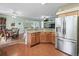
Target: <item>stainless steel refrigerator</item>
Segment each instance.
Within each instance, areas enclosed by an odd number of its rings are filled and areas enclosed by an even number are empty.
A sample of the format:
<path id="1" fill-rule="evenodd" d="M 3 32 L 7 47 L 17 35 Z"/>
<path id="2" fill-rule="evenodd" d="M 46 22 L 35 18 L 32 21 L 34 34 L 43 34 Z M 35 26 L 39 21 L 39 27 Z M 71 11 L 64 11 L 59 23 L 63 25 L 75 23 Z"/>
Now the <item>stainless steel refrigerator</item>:
<path id="1" fill-rule="evenodd" d="M 62 17 L 59 17 L 55 19 L 55 24 L 56 38 L 56 42 L 55 47 L 60 50 L 70 55 L 77 56 L 78 54 L 79 46 L 78 48 L 79 44 L 79 17 L 77 16 L 66 16 Z"/>

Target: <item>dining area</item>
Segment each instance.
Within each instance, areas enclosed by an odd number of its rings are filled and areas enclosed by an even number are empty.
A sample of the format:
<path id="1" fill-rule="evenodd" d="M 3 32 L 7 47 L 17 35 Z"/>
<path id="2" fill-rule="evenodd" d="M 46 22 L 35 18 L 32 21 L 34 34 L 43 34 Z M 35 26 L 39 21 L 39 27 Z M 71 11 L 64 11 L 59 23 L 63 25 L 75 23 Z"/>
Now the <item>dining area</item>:
<path id="1" fill-rule="evenodd" d="M 0 30 L 0 47 L 5 47 L 12 44 L 12 42 L 14 42 L 19 39 L 19 29 L 17 28 L 13 28 L 11 29 L 4 29 Z"/>

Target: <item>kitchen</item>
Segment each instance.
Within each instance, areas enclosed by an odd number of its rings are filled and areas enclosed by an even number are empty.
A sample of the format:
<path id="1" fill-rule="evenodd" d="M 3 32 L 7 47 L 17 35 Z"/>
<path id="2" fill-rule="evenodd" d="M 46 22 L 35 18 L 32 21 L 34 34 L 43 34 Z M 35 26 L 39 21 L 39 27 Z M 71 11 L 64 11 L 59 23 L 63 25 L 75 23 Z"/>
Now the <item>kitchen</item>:
<path id="1" fill-rule="evenodd" d="M 0 10 L 0 36 L 1 34 L 0 41 L 0 47 L 1 51 L 0 54 L 1 52 L 4 56 L 5 54 L 11 56 L 15 55 L 16 56 L 20 55 L 27 56 L 78 56 L 78 51 L 79 53 L 78 48 L 79 48 L 78 45 L 79 45 L 78 42 L 78 28 L 77 23 L 78 25 L 78 19 L 77 21 L 79 13 L 78 8 L 79 10 L 79 4 L 73 4 L 75 3 L 70 4 L 69 2 L 69 4 L 63 3 L 55 3 L 39 4 L 41 3 L 34 4 L 36 3 L 32 4 L 33 3 L 26 4 L 28 3 L 24 4 L 20 4 L 22 3 L 18 4 L 18 3 L 12 4 L 2 3 L 4 4 L 0 4 L 2 8 Z M 23 14 L 20 12 L 21 11 L 25 12 L 27 14 Z M 21 7 L 19 6 L 25 6 L 26 9 L 25 9 Z M 20 11 L 17 11 L 19 9 Z M 34 6 L 34 10 L 33 8 Z M 21 8 L 22 10 L 20 10 Z M 5 21 L 2 21 L 3 20 Z"/>

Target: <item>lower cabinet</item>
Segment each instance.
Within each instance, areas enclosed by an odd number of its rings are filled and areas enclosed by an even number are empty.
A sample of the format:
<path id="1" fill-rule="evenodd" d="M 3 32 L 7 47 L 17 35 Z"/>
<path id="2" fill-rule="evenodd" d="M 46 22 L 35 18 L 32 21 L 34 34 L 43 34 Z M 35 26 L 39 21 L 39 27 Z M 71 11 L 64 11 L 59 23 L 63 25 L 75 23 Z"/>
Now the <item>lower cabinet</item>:
<path id="1" fill-rule="evenodd" d="M 35 35 L 35 39 L 36 43 L 40 43 L 40 32 L 36 32 Z"/>
<path id="2" fill-rule="evenodd" d="M 32 34 L 31 39 L 31 45 L 37 44 L 36 43 L 35 35 L 33 36 Z"/>
<path id="3" fill-rule="evenodd" d="M 28 46 L 32 46 L 39 43 L 53 43 L 54 45 L 55 41 L 55 33 L 51 32 L 36 32 L 32 33 L 28 33 L 28 37 L 27 35 L 28 39 L 27 41 L 29 42 L 27 42 Z"/>
<path id="4" fill-rule="evenodd" d="M 40 43 L 40 32 L 36 32 L 34 33 L 28 33 L 28 41 L 27 39 L 28 43 L 27 41 L 29 47 L 30 47 L 38 43 Z"/>
<path id="5" fill-rule="evenodd" d="M 52 43 L 52 39 L 53 41 L 52 36 L 52 32 L 46 32 L 46 39 L 47 43 Z"/>
<path id="6" fill-rule="evenodd" d="M 46 41 L 46 37 L 45 32 L 41 32 L 40 35 L 40 43 L 45 43 Z"/>
<path id="7" fill-rule="evenodd" d="M 40 43 L 51 43 L 55 44 L 55 33 L 53 32 L 41 32 L 40 35 Z"/>
<path id="8" fill-rule="evenodd" d="M 55 44 L 55 33 L 52 32 L 51 35 L 52 43 Z"/>

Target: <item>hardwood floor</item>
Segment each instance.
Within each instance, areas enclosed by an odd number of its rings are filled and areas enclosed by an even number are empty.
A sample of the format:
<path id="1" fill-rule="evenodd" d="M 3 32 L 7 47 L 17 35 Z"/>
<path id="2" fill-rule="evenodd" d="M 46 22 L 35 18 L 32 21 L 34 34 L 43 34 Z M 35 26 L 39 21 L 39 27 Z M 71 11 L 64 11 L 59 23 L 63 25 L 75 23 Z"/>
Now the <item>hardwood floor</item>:
<path id="1" fill-rule="evenodd" d="M 30 48 L 23 44 L 14 44 L 16 45 L 9 46 L 5 48 L 3 48 L 3 52 L 4 50 L 8 56 L 68 56 L 62 52 L 58 51 L 60 50 L 55 49 L 54 45 L 50 44 L 39 44 Z"/>

